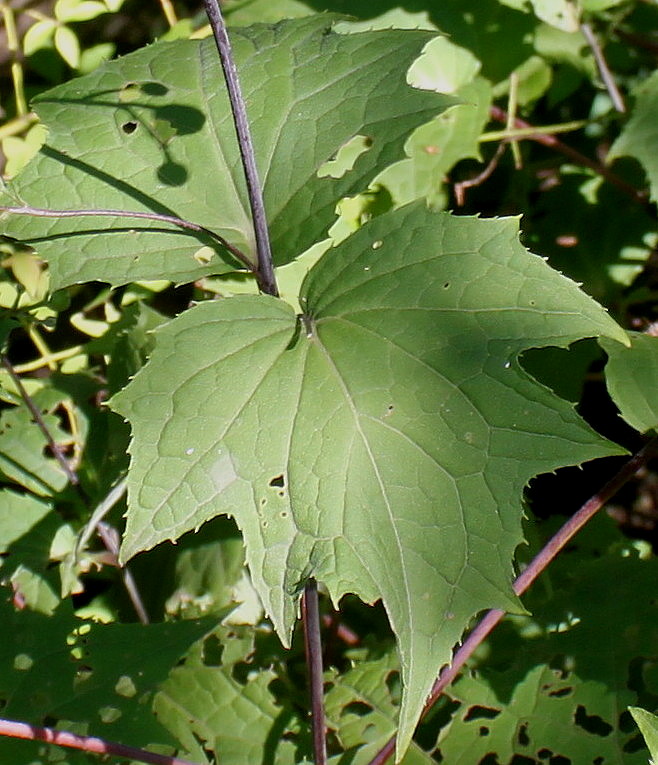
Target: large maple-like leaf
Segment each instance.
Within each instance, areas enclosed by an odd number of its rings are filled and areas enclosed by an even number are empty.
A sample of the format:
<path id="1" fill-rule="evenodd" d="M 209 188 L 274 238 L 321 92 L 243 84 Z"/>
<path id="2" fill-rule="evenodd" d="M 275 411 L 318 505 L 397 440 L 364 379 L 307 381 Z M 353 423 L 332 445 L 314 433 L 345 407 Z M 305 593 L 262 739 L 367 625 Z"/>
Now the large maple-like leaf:
<path id="1" fill-rule="evenodd" d="M 185 219 L 217 233 L 253 259 L 253 231 L 234 126 L 213 39 L 159 43 L 105 65 L 90 75 L 66 83 L 34 99 L 34 108 L 49 130 L 47 144 L 0 197 L 0 205 L 64 210 L 103 209 L 153 213 Z M 248 108 L 276 264 L 287 263 L 324 235 L 334 218 L 337 199 L 364 190 L 379 169 L 402 157 L 404 140 L 413 129 L 455 102 L 454 98 L 411 88 L 406 82 L 406 70 L 433 35 L 425 31 L 399 30 L 343 35 L 330 31 L 336 17 L 329 15 L 233 30 L 234 54 Z M 3 233 L 33 245 L 49 261 L 54 287 L 92 280 L 121 284 L 132 280 L 166 278 L 179 282 L 234 269 L 236 263 L 208 233 L 181 229 L 171 223 L 126 217 L 38 217 L 4 213 Z M 356 134 L 366 137 L 369 148 L 342 178 L 318 177 L 317 170 Z"/>
<path id="2" fill-rule="evenodd" d="M 355 593 L 367 602 L 382 598 L 398 640 L 405 689 L 397 751 L 405 749 L 434 676 L 474 613 L 486 608 L 519 609 L 511 589 L 513 551 L 521 540 L 522 489 L 536 474 L 620 451 L 593 432 L 567 403 L 525 374 L 517 360 L 524 348 L 566 345 L 583 336 L 607 335 L 623 342 L 625 335 L 602 308 L 519 244 L 516 220 L 482 220 L 432 213 L 416 203 L 376 219 L 322 258 L 308 275 L 299 298 L 306 314 L 298 318 L 286 303 L 264 295 L 198 304 L 156 332 L 156 347 L 149 363 L 113 401 L 113 408 L 131 420 L 134 433 L 123 559 L 198 526 L 219 513 L 233 514 L 244 534 L 252 577 L 279 634 L 287 641 L 295 619 L 300 591 L 309 576 L 325 584 L 336 603 L 344 593 Z"/>

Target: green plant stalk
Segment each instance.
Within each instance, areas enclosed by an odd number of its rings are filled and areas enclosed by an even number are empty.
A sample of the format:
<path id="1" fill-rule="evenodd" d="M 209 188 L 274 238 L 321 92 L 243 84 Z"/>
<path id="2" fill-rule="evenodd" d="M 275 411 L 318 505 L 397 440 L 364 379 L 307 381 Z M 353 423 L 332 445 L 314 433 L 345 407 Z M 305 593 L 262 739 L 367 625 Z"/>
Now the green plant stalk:
<path id="1" fill-rule="evenodd" d="M 550 135 L 574 131 L 585 127 L 589 122 L 585 120 L 579 120 L 568 122 L 549 125 L 524 128 L 509 128 L 499 131 L 490 131 L 482 134 L 478 139 L 480 143 L 519 139 L 532 139 L 539 135 Z"/>
<path id="2" fill-rule="evenodd" d="M 175 10 L 171 1 L 172 0 L 160 0 L 160 4 L 164 15 L 168 24 L 169 24 L 170 28 L 174 26 L 178 21 Z"/>
<path id="3" fill-rule="evenodd" d="M 12 58 L 11 67 L 11 72 L 14 90 L 16 109 L 18 117 L 25 117 L 28 113 L 27 99 L 25 95 L 23 69 L 18 57 L 20 49 L 18 35 L 15 23 L 14 13 L 6 1 L 1 4 L 7 39 L 7 46 Z"/>
<path id="4" fill-rule="evenodd" d="M 158 754 L 145 750 L 90 736 L 79 736 L 69 732 L 56 730 L 49 728 L 35 726 L 12 720 L 0 719 L 0 735 L 28 740 L 41 741 L 55 745 L 103 755 L 111 755 L 153 765 L 197 765 L 197 763 L 171 756 Z"/>
<path id="5" fill-rule="evenodd" d="M 508 132 L 513 129 L 518 103 L 518 86 L 519 80 L 517 71 L 510 74 L 510 85 L 508 103 L 508 118 L 506 128 Z M 514 165 L 517 170 L 521 169 L 522 165 L 522 160 L 519 145 L 516 140 L 511 140 L 510 145 L 514 161 Z"/>
<path id="6" fill-rule="evenodd" d="M 517 596 L 521 596 L 569 542 L 591 519 L 637 472 L 658 449 L 658 437 L 654 437 L 640 450 L 595 494 L 567 521 L 540 551 L 513 583 L 513 590 Z M 498 609 L 488 611 L 454 655 L 452 663 L 439 675 L 426 702 L 421 719 L 425 717 L 447 687 L 451 684 L 465 664 L 488 635 L 505 615 L 505 611 Z M 394 735 L 371 761 L 368 765 L 383 765 L 394 753 L 396 739 Z"/>

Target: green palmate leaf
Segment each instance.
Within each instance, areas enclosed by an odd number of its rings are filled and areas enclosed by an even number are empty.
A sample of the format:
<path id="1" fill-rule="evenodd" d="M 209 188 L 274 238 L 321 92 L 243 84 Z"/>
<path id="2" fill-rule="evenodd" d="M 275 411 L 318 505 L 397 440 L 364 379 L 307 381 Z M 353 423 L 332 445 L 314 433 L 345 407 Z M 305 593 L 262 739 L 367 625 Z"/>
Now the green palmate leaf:
<path id="1" fill-rule="evenodd" d="M 79 724 L 78 731 L 138 746 L 149 744 L 174 744 L 174 739 L 157 721 L 151 710 L 152 695 L 158 683 L 165 681 L 171 665 L 199 638 L 211 628 L 208 621 L 189 621 L 172 624 L 143 625 L 127 624 L 99 625 L 76 618 L 68 603 L 61 604 L 50 618 L 27 610 L 17 611 L 3 597 L 0 601 L 0 616 L 3 627 L 3 640 L 0 646 L 0 702 L 5 716 L 41 725 L 47 718 L 52 725 L 64 721 L 70 729 L 72 722 Z M 42 763 L 43 759 L 37 757 L 38 745 L 26 745 L 24 761 L 6 757 L 7 750 L 13 751 L 11 743 L 0 741 L 0 762 Z"/>
<path id="2" fill-rule="evenodd" d="M 463 674 L 450 689 L 451 700 L 460 704 L 447 728 L 441 732 L 439 749 L 445 762 L 469 765 L 494 752 L 498 763 L 513 762 L 514 755 L 533 761 L 595 762 L 646 765 L 647 753 L 637 745 L 638 734 L 625 718 L 625 707 L 653 697 L 656 689 L 657 651 L 656 607 L 650 583 L 658 572 L 656 558 L 641 559 L 631 543 L 622 541 L 609 518 L 602 516 L 580 533 L 575 549 L 556 560 L 551 569 L 551 587 L 534 589 L 528 593 L 528 605 L 534 616 L 509 618 L 490 638 L 489 652 L 476 669 Z M 605 632 L 602 625 L 619 625 Z M 606 537 L 615 540 L 607 550 Z"/>
<path id="3" fill-rule="evenodd" d="M 197 644 L 187 657 L 185 664 L 174 669 L 154 701 L 154 709 L 161 723 L 176 736 L 195 760 L 204 761 L 206 751 L 213 751 L 217 762 L 238 763 L 274 762 L 278 765 L 292 765 L 300 762 L 295 741 L 302 727 L 293 707 L 277 702 L 269 686 L 276 677 L 272 669 L 260 669 L 253 664 L 254 632 L 245 637 L 220 627 L 202 644 Z M 236 669 L 239 664 L 250 671 L 246 678 Z"/>
<path id="4" fill-rule="evenodd" d="M 399 707 L 399 667 L 397 656 L 390 652 L 380 659 L 358 662 L 355 667 L 340 675 L 336 672 L 332 672 L 326 682 L 325 710 L 329 727 L 333 729 L 344 750 L 352 754 L 350 765 L 366 765 L 396 732 Z M 436 762 L 430 754 L 413 741 L 402 761 L 402 765 L 429 765 Z"/>
<path id="5" fill-rule="evenodd" d="M 404 684 L 399 751 L 405 749 L 434 676 L 474 613 L 489 607 L 519 609 L 511 590 L 513 552 L 520 541 L 521 492 L 532 475 L 620 451 L 588 429 L 569 405 L 524 374 L 516 356 L 529 346 L 566 345 L 581 337 L 603 334 L 624 341 L 624 332 L 574 285 L 520 246 L 516 220 L 484 221 L 431 213 L 417 204 L 380 216 L 322 258 L 307 277 L 300 299 L 307 316 L 300 322 L 287 304 L 268 297 L 241 297 L 198 305 L 156 332 L 156 346 L 150 362 L 113 401 L 113 408 L 131 420 L 134 432 L 127 527 L 122 559 L 197 527 L 220 512 L 234 515 L 245 537 L 248 562 L 255 585 L 281 637 L 287 642 L 295 619 L 301 587 L 310 575 L 325 584 L 335 602 L 350 591 L 369 602 L 382 598 L 398 640 Z"/>
<path id="6" fill-rule="evenodd" d="M 630 118 L 619 136 L 612 146 L 608 156 L 610 160 L 623 156 L 629 156 L 634 158 L 644 167 L 650 187 L 651 200 L 658 201 L 658 153 L 656 149 L 658 142 L 658 72 L 655 72 L 638 86 L 634 92 L 636 102 Z"/>
<path id="7" fill-rule="evenodd" d="M 632 344 L 628 348 L 613 341 L 603 339 L 599 341 L 609 358 L 606 368 L 606 384 L 611 397 L 619 409 L 623 418 L 633 427 L 642 432 L 658 429 L 658 337 L 636 333 L 628 333 Z"/>
<path id="8" fill-rule="evenodd" d="M 249 209 L 230 110 L 214 42 L 210 39 L 157 44 L 105 65 L 88 76 L 63 85 L 35 99 L 34 108 L 49 129 L 48 143 L 0 197 L 0 204 L 62 210 L 80 208 L 140 211 L 176 216 L 212 230 L 251 257 L 253 241 Z M 335 17 L 325 16 L 233 31 L 232 42 L 250 118 L 276 264 L 289 262 L 321 237 L 335 217 L 336 199 L 365 189 L 378 169 L 400 158 L 407 133 L 455 102 L 452 98 L 413 89 L 406 84 L 406 69 L 433 35 L 419 31 L 392 31 L 343 36 L 330 31 Z M 167 278 L 181 282 L 236 268 L 213 237 L 160 221 L 119 217 L 45 218 L 5 213 L 4 233 L 35 246 L 49 261 L 55 287 L 94 279 L 119 284 L 134 280 Z M 342 178 L 318 177 L 317 169 L 358 133 L 368 138 L 369 149 Z"/>

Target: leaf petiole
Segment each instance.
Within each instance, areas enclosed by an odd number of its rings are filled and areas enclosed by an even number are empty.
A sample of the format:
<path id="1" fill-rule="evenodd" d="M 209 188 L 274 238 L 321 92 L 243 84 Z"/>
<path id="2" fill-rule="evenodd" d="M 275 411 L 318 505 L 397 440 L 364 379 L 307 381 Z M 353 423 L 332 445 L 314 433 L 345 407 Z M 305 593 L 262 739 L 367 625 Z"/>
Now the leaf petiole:
<path id="1" fill-rule="evenodd" d="M 255 270 L 254 265 L 245 253 L 228 242 L 225 238 L 213 231 L 201 225 L 173 216 L 159 213 L 131 211 L 111 209 L 89 209 L 55 210 L 24 205 L 19 207 L 0 206 L 0 213 L 52 218 L 87 217 L 115 217 L 132 218 L 157 221 L 170 224 L 199 233 L 203 233 L 211 237 L 225 248 L 251 272 Z"/>

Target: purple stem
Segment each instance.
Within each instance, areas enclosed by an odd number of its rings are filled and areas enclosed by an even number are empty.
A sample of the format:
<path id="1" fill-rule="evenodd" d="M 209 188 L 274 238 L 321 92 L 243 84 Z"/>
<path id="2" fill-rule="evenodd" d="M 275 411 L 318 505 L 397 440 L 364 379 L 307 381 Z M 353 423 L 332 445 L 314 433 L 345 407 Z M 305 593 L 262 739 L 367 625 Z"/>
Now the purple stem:
<path id="1" fill-rule="evenodd" d="M 317 583 L 314 579 L 309 579 L 305 587 L 302 599 L 302 618 L 304 630 L 306 659 L 310 682 L 312 735 L 315 765 L 326 765 L 327 760 L 326 743 L 326 731 L 323 696 L 324 692 L 322 650 Z"/>
<path id="2" fill-rule="evenodd" d="M 14 207 L 0 206 L 0 213 L 4 213 L 54 218 L 85 217 L 115 217 L 151 220 L 172 224 L 181 228 L 208 235 L 219 243 L 252 272 L 255 266 L 243 252 L 231 244 L 219 234 L 201 225 L 173 216 L 157 213 L 107 209 L 89 209 L 55 210 L 24 205 L 20 207 Z"/>
<path id="3" fill-rule="evenodd" d="M 267 221 L 246 109 L 228 35 L 218 0 L 204 0 L 205 7 L 218 50 L 230 101 L 247 188 L 253 223 L 258 259 L 257 281 L 262 292 L 274 296 L 278 296 L 278 290 L 274 273 Z"/>
<path id="4" fill-rule="evenodd" d="M 51 728 L 40 727 L 12 720 L 0 719 L 0 735 L 29 740 L 42 741 L 60 746 L 103 755 L 112 755 L 154 765 L 198 765 L 190 761 L 171 756 L 157 754 L 142 749 L 104 740 L 96 737 L 79 736 L 69 732 L 55 730 Z"/>

